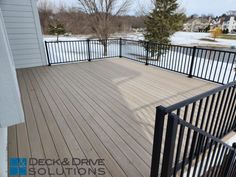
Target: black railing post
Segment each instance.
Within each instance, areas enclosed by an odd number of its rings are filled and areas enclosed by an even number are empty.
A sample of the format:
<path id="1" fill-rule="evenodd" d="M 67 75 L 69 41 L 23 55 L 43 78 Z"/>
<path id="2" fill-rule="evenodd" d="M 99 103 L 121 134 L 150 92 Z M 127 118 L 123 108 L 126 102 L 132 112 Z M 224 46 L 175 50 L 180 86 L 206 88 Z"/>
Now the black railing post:
<path id="1" fill-rule="evenodd" d="M 87 48 L 88 52 L 87 50 L 88 54 L 88 60 L 90 63 L 91 59 L 91 55 L 90 51 L 91 53 L 90 46 L 90 39 L 87 39 Z"/>
<path id="2" fill-rule="evenodd" d="M 48 66 L 52 66 L 51 65 L 49 57 L 49 54 L 47 45 L 47 41 L 45 41 L 45 46 L 47 58 L 48 62 Z"/>
<path id="3" fill-rule="evenodd" d="M 194 62 L 196 51 L 196 45 L 195 47 L 194 45 L 193 50 L 191 61 L 190 69 L 188 77 L 191 78 L 193 77 L 193 68 Z"/>
<path id="4" fill-rule="evenodd" d="M 232 128 L 235 133 L 236 131 L 236 119 L 234 119 L 233 122 Z M 234 89 L 236 89 L 236 85 L 234 85 Z M 236 108 L 233 112 L 235 113 L 236 112 Z"/>
<path id="5" fill-rule="evenodd" d="M 233 143 L 233 146 L 234 150 L 231 150 L 224 158 L 222 162 L 221 168 L 218 176 L 221 177 L 231 177 L 231 174 L 230 176 L 232 169 L 232 168 L 236 168 L 234 167 L 235 163 L 235 159 L 236 147 L 236 143 Z"/>
<path id="6" fill-rule="evenodd" d="M 175 145 L 177 131 L 178 121 L 176 117 L 172 114 L 169 114 L 168 119 L 166 134 L 165 144 L 164 148 L 163 161 L 162 168 L 161 177 L 171 177 L 172 175 L 173 170 L 172 169 L 174 155 Z"/>
<path id="7" fill-rule="evenodd" d="M 160 106 L 156 108 L 156 116 L 155 120 L 154 137 L 153 142 L 152 157 L 151 172 L 150 176 L 153 177 L 157 177 L 159 173 L 160 162 L 161 154 L 162 140 L 164 128 L 164 121 L 166 113 L 165 108 L 166 107 Z"/>
<path id="8" fill-rule="evenodd" d="M 233 131 L 236 132 L 236 120 L 234 120 L 233 125 Z"/>
<path id="9" fill-rule="evenodd" d="M 148 40 L 146 43 L 146 58 L 145 65 L 148 65 L 149 52 L 150 42 Z"/>
<path id="10" fill-rule="evenodd" d="M 119 41 L 119 48 L 120 46 L 119 51 L 119 57 L 122 58 L 122 38 L 120 38 Z"/>

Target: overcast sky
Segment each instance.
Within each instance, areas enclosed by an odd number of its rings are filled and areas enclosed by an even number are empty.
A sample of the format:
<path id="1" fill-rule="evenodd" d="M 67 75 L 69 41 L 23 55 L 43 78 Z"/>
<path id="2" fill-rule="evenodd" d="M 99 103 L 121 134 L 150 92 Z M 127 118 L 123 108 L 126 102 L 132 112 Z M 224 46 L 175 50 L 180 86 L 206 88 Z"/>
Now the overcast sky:
<path id="1" fill-rule="evenodd" d="M 187 15 L 195 14 L 195 13 L 200 15 L 203 14 L 207 14 L 220 15 L 230 10 L 236 10 L 236 0 L 177 0 L 186 11 Z M 131 13 L 128 14 L 135 14 L 140 6 L 145 6 L 151 1 L 149 0 L 131 0 L 133 3 L 133 5 L 131 9 Z M 62 2 L 67 5 L 74 6 L 76 6 L 78 1 L 76 0 L 52 0 L 50 1 L 54 1 L 58 4 L 60 4 L 60 2 Z"/>
<path id="2" fill-rule="evenodd" d="M 179 0 L 179 1 L 184 8 L 185 8 L 186 12 L 188 15 L 196 13 L 200 15 L 203 14 L 207 14 L 220 15 L 230 10 L 236 10 L 236 0 Z"/>

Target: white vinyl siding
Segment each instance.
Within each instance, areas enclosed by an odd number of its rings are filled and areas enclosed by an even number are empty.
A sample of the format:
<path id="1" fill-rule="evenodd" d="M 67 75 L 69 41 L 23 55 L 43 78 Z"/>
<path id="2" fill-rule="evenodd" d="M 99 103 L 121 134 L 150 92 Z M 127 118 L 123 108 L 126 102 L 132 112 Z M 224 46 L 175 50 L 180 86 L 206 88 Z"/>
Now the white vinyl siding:
<path id="1" fill-rule="evenodd" d="M 37 66 L 46 65 L 47 63 L 44 48 L 43 38 L 42 36 L 38 13 L 36 5 L 36 0 L 0 0 L 0 6 L 3 16 L 12 52 L 16 68 L 24 68 Z"/>
<path id="2" fill-rule="evenodd" d="M 20 93 L 17 80 L 15 68 L 13 60 L 13 57 L 5 26 L 3 17 L 0 8 L 0 64 L 0 115 L 0 128 L 6 128 L 6 127 L 20 123 L 24 121 L 24 115 L 21 102 Z"/>

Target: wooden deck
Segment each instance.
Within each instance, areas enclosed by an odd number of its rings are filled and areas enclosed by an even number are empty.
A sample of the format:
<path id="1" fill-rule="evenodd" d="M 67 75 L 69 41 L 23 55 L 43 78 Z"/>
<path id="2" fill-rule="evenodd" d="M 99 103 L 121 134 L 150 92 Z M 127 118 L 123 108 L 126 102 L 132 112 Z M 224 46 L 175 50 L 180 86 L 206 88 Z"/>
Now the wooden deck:
<path id="1" fill-rule="evenodd" d="M 121 177 L 125 176 L 134 177 L 149 177 L 150 169 L 152 147 L 153 131 L 155 115 L 155 107 L 159 105 L 167 106 L 206 91 L 216 86 L 215 84 L 197 79 L 190 79 L 183 75 L 172 72 L 155 67 L 149 66 L 126 59 L 109 59 L 89 62 L 26 69 L 22 69 L 17 71 L 24 109 L 26 122 L 9 128 L 9 157 L 26 157 L 58 159 L 70 158 L 97 159 L 105 159 L 105 176 Z M 43 176 L 58 176 L 53 174 Z M 83 176 L 93 176 L 91 175 L 80 175 Z"/>

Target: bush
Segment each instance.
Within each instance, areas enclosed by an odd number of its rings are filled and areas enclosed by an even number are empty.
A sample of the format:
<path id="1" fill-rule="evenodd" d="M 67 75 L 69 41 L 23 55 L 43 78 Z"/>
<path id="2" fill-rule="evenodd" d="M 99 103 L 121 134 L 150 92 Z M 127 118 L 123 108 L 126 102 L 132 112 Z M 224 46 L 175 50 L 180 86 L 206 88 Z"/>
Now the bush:
<path id="1" fill-rule="evenodd" d="M 214 28 L 214 29 L 210 31 L 212 36 L 213 39 L 214 37 L 214 40 L 222 34 L 222 30 L 218 27 Z"/>
<path id="2" fill-rule="evenodd" d="M 49 26 L 49 33 L 53 35 L 57 35 L 57 43 L 59 40 L 59 35 L 65 34 L 65 30 L 63 25 L 62 24 L 58 24 L 54 26 L 52 25 Z"/>

